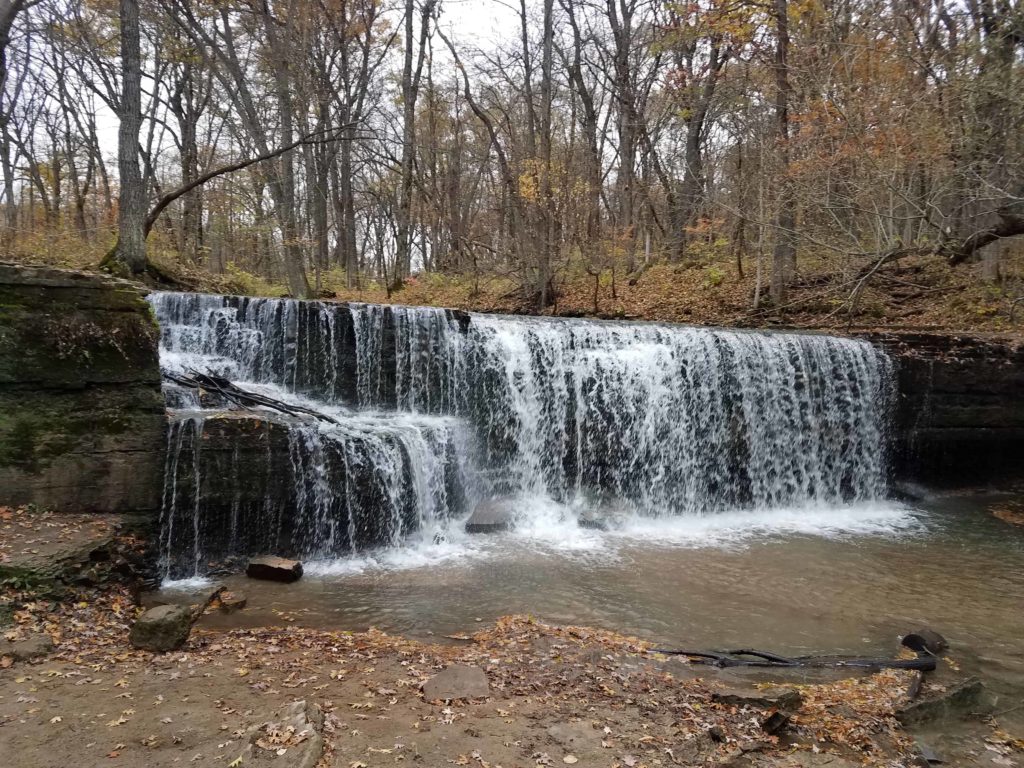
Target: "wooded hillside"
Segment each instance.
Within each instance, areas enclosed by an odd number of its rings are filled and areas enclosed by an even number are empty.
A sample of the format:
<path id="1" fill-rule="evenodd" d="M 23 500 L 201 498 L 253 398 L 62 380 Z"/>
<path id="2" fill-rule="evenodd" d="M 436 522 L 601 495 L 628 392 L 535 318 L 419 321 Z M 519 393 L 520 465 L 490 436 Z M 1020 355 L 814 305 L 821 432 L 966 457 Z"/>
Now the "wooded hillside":
<path id="1" fill-rule="evenodd" d="M 478 308 L 755 324 L 771 319 L 813 325 L 883 322 L 1009 329 L 1024 318 L 1024 148 L 1024 11 L 1019 0 L 707 0 L 697 2 L 534 0 L 446 3 L 429 0 L 142 0 L 9 0 L 0 5 L 0 159 L 3 175 L 2 247 L 17 258 L 184 276 L 187 284 L 263 292 L 457 304 Z M 498 41 L 478 33 L 494 19 L 509 21 Z"/>

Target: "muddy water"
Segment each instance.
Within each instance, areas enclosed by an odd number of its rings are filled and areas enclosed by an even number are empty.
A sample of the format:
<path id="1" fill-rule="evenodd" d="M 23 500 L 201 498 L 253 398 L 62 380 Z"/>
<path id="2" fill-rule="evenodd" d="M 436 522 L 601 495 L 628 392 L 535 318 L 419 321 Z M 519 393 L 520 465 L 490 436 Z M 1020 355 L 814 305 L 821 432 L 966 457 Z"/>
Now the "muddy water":
<path id="1" fill-rule="evenodd" d="M 293 586 L 230 577 L 223 583 L 248 595 L 249 607 L 233 616 L 209 615 L 203 622 L 213 628 L 291 623 L 322 628 L 358 630 L 371 626 L 420 638 L 462 632 L 505 614 L 526 613 L 551 622 L 590 625 L 642 636 L 668 645 L 695 648 L 762 647 L 786 654 L 840 653 L 889 655 L 895 650 L 899 635 L 924 625 L 945 634 L 968 670 L 1024 691 L 1024 531 L 994 518 L 986 510 L 995 498 L 937 498 L 889 517 L 887 509 L 855 512 L 874 521 L 869 525 L 845 524 L 819 535 L 777 521 L 756 536 L 740 535 L 740 529 L 756 522 L 737 519 L 729 526 L 680 533 L 678 526 L 625 535 L 565 529 L 561 538 L 551 530 L 508 533 L 435 544 L 384 559 L 362 558 L 309 566 L 305 577 Z"/>

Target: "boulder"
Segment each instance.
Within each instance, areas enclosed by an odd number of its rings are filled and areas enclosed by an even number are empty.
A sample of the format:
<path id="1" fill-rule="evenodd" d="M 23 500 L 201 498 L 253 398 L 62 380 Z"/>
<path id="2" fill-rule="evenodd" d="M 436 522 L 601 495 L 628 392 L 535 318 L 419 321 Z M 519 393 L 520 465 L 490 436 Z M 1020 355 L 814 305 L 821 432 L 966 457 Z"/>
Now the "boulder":
<path id="1" fill-rule="evenodd" d="M 971 677 L 958 683 L 946 686 L 941 690 L 927 690 L 915 701 L 907 705 L 897 712 L 896 716 L 902 725 L 909 726 L 966 716 L 988 706 L 983 699 L 984 686 L 978 678 Z"/>
<path id="2" fill-rule="evenodd" d="M 948 649 L 948 642 L 943 636 L 933 630 L 925 628 L 905 635 L 901 640 L 901 645 L 911 649 L 919 653 L 929 653 L 933 655 L 939 654 Z"/>
<path id="3" fill-rule="evenodd" d="M 147 610 L 137 619 L 130 632 L 129 640 L 135 648 L 159 652 L 175 650 L 183 646 L 189 635 L 194 617 L 191 607 L 179 605 L 162 605 Z"/>
<path id="4" fill-rule="evenodd" d="M 465 524 L 465 530 L 469 533 L 495 533 L 511 529 L 516 514 L 511 499 L 488 499 L 477 504 L 472 514 Z"/>
<path id="5" fill-rule="evenodd" d="M 425 700 L 430 701 L 476 698 L 483 698 L 490 695 L 489 683 L 485 673 L 477 667 L 465 665 L 451 665 L 424 683 L 422 689 Z"/>
<path id="6" fill-rule="evenodd" d="M 274 556 L 265 556 L 251 559 L 246 570 L 246 575 L 251 578 L 289 583 L 299 580 L 303 574 L 303 568 L 301 562 Z"/>
<path id="7" fill-rule="evenodd" d="M 16 642 L 4 641 L 0 644 L 0 657 L 9 657 L 15 662 L 32 660 L 49 654 L 54 648 L 54 643 L 48 635 L 42 634 L 36 634 Z"/>
<path id="8" fill-rule="evenodd" d="M 712 693 L 712 700 L 719 703 L 741 707 L 747 706 L 759 709 L 775 709 L 789 711 L 798 710 L 802 703 L 802 696 L 797 690 L 780 687 L 753 688 L 728 687 Z"/>

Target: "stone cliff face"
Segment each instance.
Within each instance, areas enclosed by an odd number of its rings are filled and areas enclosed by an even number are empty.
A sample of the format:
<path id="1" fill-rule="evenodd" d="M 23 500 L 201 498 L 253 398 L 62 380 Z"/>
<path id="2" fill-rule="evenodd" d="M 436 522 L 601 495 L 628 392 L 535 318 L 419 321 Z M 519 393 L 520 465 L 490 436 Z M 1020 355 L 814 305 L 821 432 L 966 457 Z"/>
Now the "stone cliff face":
<path id="1" fill-rule="evenodd" d="M 896 362 L 898 396 L 892 423 L 892 473 L 895 480 L 945 488 L 972 487 L 1024 479 L 1024 341 L 990 336 L 903 332 L 867 336 L 885 349 Z"/>
<path id="2" fill-rule="evenodd" d="M 157 353 L 159 332 L 141 287 L 97 275 L 0 263 L 0 505 L 35 504 L 64 511 L 151 512 L 159 509 L 165 440 L 165 420 Z"/>

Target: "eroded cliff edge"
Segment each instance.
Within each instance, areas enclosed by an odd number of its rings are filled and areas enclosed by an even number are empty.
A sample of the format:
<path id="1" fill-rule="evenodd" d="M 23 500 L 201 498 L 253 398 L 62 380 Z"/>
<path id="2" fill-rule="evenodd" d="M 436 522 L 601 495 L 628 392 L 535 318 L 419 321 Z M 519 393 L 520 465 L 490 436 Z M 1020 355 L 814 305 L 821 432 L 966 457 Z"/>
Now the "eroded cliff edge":
<path id="1" fill-rule="evenodd" d="M 159 331 L 140 285 L 86 273 L 0 263 L 0 505 L 34 504 L 67 512 L 156 512 L 160 507 L 166 423 L 158 361 Z"/>

